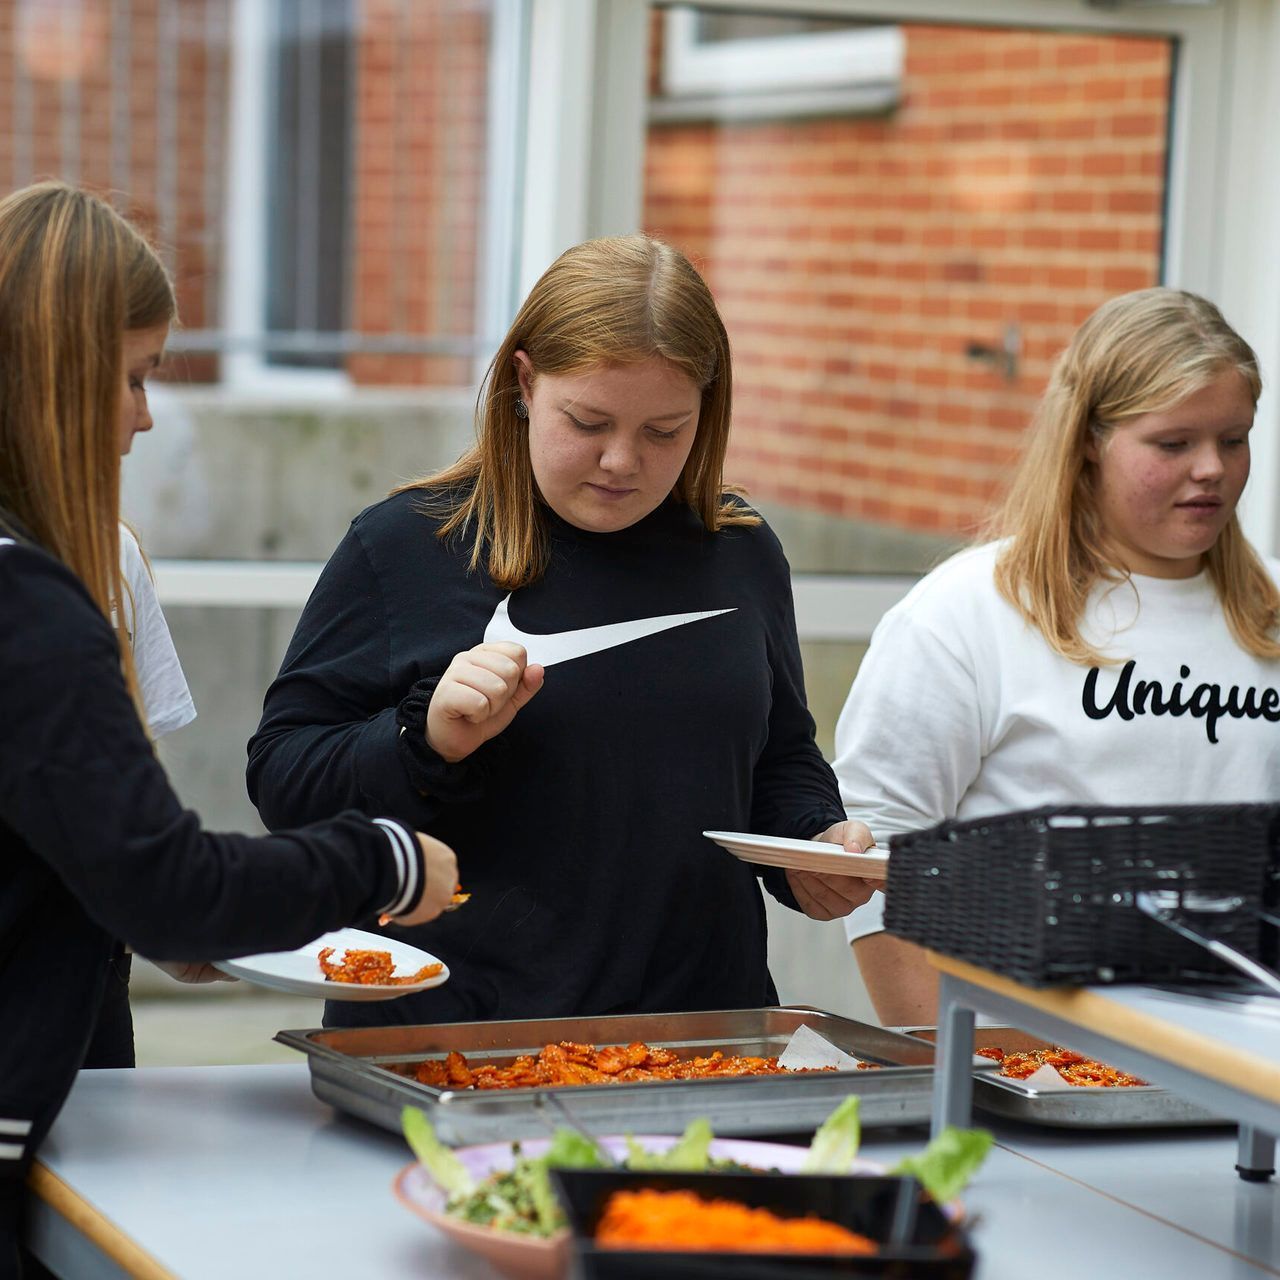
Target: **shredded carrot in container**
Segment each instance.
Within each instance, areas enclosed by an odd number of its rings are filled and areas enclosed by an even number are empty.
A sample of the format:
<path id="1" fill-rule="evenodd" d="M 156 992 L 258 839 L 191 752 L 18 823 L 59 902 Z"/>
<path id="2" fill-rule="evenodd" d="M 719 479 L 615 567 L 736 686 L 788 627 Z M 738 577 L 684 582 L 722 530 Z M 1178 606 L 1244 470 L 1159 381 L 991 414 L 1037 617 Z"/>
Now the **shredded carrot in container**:
<path id="1" fill-rule="evenodd" d="M 365 985 L 408 985 L 426 981 L 440 973 L 444 966 L 439 963 L 428 964 L 412 975 L 394 976 L 394 964 L 390 952 L 378 950 L 346 949 L 340 961 L 330 960 L 335 948 L 325 947 L 318 954 L 319 964 L 327 981 Z"/>
<path id="2" fill-rule="evenodd" d="M 819 1217 L 783 1218 L 769 1211 L 722 1199 L 706 1200 L 689 1191 L 616 1191 L 607 1203 L 596 1233 L 596 1243 L 609 1248 L 753 1252 L 794 1252 L 851 1255 L 865 1255 L 877 1253 L 875 1241 Z"/>

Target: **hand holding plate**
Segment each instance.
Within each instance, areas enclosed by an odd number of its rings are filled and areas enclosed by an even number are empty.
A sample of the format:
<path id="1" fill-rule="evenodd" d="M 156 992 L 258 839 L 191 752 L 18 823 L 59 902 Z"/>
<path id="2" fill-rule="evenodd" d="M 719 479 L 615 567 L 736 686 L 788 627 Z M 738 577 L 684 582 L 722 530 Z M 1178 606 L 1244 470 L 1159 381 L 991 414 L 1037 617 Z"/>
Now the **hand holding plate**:
<path id="1" fill-rule="evenodd" d="M 199 962 L 165 961 L 152 961 L 158 968 L 177 981 L 188 984 L 202 984 L 216 982 L 232 982 L 239 980 L 235 977 L 222 972 L 209 963 Z"/>
<path id="2" fill-rule="evenodd" d="M 790 868 L 786 871 L 787 880 L 803 912 L 810 917 L 819 920 L 828 920 L 843 917 L 866 902 L 879 884 L 875 881 L 844 875 L 807 871 Z M 851 819 L 832 826 L 814 839 L 818 841 L 840 845 L 850 853 L 861 853 L 874 846 L 875 841 L 865 824 Z"/>

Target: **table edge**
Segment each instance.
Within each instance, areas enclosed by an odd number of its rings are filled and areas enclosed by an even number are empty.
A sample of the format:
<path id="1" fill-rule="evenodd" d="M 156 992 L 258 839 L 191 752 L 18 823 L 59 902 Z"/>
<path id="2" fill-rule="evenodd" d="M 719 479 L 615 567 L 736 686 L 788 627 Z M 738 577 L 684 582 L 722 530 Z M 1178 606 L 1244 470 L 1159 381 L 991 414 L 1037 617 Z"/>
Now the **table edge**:
<path id="1" fill-rule="evenodd" d="M 61 1178 L 37 1158 L 31 1167 L 27 1181 L 30 1191 L 67 1221 L 71 1226 L 129 1274 L 139 1280 L 177 1280 L 175 1274 L 166 1268 L 92 1204 L 82 1198 Z"/>

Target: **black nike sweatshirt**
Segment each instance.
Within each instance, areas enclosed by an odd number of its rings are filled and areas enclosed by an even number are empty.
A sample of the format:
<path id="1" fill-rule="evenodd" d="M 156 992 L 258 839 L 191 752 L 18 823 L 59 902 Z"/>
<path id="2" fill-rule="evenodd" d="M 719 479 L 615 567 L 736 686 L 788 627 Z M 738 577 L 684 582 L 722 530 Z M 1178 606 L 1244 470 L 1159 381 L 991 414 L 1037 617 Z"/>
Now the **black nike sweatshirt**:
<path id="1" fill-rule="evenodd" d="M 100 1008 L 116 938 L 157 959 L 208 960 L 296 946 L 385 907 L 406 910 L 421 896 L 422 862 L 416 843 L 398 823 L 385 828 L 350 812 L 307 830 L 259 838 L 202 832 L 197 815 L 182 808 L 150 746 L 124 684 L 115 635 L 75 575 L 38 546 L 0 536 L 0 598 L 5 603 L 0 638 L 0 1036 L 0 1277 L 16 1271 L 16 1212 L 23 1179 L 81 1064 Z"/>
<path id="2" fill-rule="evenodd" d="M 808 838 L 844 817 L 834 776 L 816 747 L 804 695 L 788 567 L 774 534 L 764 525 L 707 532 L 689 508 L 672 500 L 627 530 L 604 534 L 586 533 L 550 515 L 552 561 L 542 580 L 511 595 L 468 567 L 469 545 L 437 539 L 437 522 L 420 511 L 422 495 L 406 491 L 362 512 L 334 554 L 303 613 L 249 748 L 249 792 L 270 828 L 312 820 L 349 808 L 394 815 L 455 845 L 469 903 L 417 936 L 405 935 L 447 961 L 452 980 L 439 988 L 390 1002 L 328 1006 L 331 1023 L 424 1022 L 762 1006 L 777 999 L 766 963 L 766 923 L 757 877 L 794 908 L 783 872 L 749 867 L 701 835 L 707 828 Z M 504 600 L 510 626 L 525 635 L 550 635 L 594 628 L 712 610 L 726 612 L 633 638 L 610 632 L 605 646 L 548 667 L 544 686 L 507 729 L 461 763 L 448 765 L 426 746 L 423 728 L 430 695 L 453 656 L 480 643 Z"/>

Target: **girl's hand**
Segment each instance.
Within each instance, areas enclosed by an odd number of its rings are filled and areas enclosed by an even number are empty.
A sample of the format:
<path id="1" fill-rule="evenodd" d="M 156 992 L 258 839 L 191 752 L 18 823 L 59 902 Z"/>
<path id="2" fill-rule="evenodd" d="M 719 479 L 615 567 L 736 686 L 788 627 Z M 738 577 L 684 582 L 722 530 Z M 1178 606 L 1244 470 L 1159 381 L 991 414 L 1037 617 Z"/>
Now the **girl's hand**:
<path id="1" fill-rule="evenodd" d="M 225 974 L 210 964 L 201 962 L 170 962 L 154 961 L 155 966 L 179 982 L 190 984 L 202 984 L 216 982 L 234 982 L 239 980 L 231 975 Z"/>
<path id="2" fill-rule="evenodd" d="M 408 913 L 394 917 L 389 923 L 407 926 L 423 924 L 436 919 L 450 903 L 458 882 L 458 866 L 454 851 L 440 840 L 418 831 L 416 836 L 423 854 L 423 864 L 426 886 L 416 906 Z"/>
<path id="3" fill-rule="evenodd" d="M 454 764 L 503 731 L 543 684 L 544 670 L 540 665 L 528 664 L 525 648 L 510 641 L 478 645 L 468 651 L 455 655 L 431 697 L 425 727 L 426 743 L 443 759 Z"/>
<path id="4" fill-rule="evenodd" d="M 788 882 L 802 911 L 812 919 L 827 920 L 843 917 L 869 900 L 875 890 L 882 887 L 880 882 L 857 877 L 788 869 L 786 873 Z M 815 838 L 820 841 L 837 844 L 850 852 L 864 852 L 876 844 L 866 824 L 851 819 L 832 826 Z"/>

